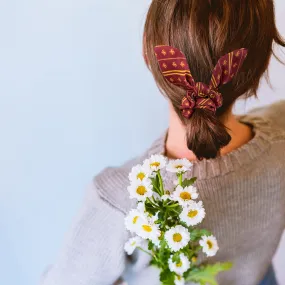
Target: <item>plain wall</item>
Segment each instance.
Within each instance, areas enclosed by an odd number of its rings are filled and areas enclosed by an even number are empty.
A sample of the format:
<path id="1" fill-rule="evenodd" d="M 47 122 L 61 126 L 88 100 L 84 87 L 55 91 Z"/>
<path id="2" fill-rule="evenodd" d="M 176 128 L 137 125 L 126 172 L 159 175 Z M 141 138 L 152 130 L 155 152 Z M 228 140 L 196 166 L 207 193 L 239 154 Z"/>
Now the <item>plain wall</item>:
<path id="1" fill-rule="evenodd" d="M 119 1 L 63 0 L 35 1 L 1 0 L 0 5 L 0 134 L 0 283 L 7 285 L 36 285 L 45 266 L 54 260 L 72 220 L 81 202 L 85 187 L 96 173 L 108 165 L 118 165 L 133 156 L 143 151 L 167 126 L 167 105 L 155 86 L 151 76 L 144 65 L 141 52 L 142 25 L 149 1 L 123 0 Z M 241 113 L 254 106 L 266 104 L 285 97 L 284 81 L 285 69 L 274 60 L 271 67 L 272 84 L 275 88 L 274 92 L 264 84 L 260 91 L 260 100 L 237 104 L 237 112 Z M 278 0 L 277 5 L 278 26 L 285 35 L 284 23 L 285 4 L 283 0 Z M 284 245 L 280 250 L 277 263 L 281 284 L 285 284 L 285 275 L 281 268 L 285 266 L 285 250 Z"/>

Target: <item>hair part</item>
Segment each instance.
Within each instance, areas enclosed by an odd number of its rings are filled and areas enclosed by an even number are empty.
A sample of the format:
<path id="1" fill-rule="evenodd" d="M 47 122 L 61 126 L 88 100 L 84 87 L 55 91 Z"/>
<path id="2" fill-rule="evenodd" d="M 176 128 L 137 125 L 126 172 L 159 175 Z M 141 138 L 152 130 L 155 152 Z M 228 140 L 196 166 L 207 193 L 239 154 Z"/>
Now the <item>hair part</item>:
<path id="1" fill-rule="evenodd" d="M 231 138 L 222 121 L 225 116 L 231 109 L 236 100 L 243 95 L 247 97 L 256 96 L 261 78 L 268 69 L 270 59 L 273 53 L 273 42 L 285 48 L 285 42 L 278 32 L 275 22 L 274 0 L 210 0 L 206 1 L 194 0 L 153 0 L 148 11 L 144 32 L 144 51 L 147 64 L 152 73 L 159 88 L 167 98 L 169 98 L 177 114 L 185 126 L 188 147 L 200 160 L 204 158 L 208 159 L 217 157 L 220 153 L 221 148 L 225 146 L 230 142 Z M 182 116 L 180 108 L 182 99 L 185 95 L 185 90 L 167 82 L 161 73 L 153 50 L 156 45 L 169 45 L 177 48 L 185 54 L 193 76 L 196 82 L 209 83 L 213 69 L 219 58 L 227 53 L 240 48 L 246 48 L 249 52 L 247 58 L 239 72 L 232 81 L 219 89 L 223 96 L 223 106 L 217 110 L 217 115 L 207 110 L 196 109 L 189 120 Z"/>

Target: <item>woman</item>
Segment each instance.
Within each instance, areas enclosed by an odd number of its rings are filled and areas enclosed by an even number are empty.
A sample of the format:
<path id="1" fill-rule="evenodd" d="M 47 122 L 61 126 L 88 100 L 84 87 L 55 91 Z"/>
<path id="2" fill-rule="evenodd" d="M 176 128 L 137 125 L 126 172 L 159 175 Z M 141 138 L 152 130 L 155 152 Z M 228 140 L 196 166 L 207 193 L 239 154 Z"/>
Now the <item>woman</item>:
<path id="1" fill-rule="evenodd" d="M 211 0 L 207 1 L 195 0 L 153 0 L 147 16 L 144 37 L 144 49 L 146 62 L 160 89 L 170 103 L 170 122 L 167 134 L 158 139 L 144 154 L 118 168 L 108 168 L 95 177 L 89 189 L 82 209 L 67 240 L 66 245 L 58 260 L 43 277 L 42 285 L 110 285 L 122 279 L 133 285 L 159 284 L 158 271 L 148 265 L 149 259 L 144 253 L 137 252 L 129 259 L 125 258 L 124 244 L 128 238 L 124 225 L 124 216 L 132 206 L 127 189 L 129 172 L 133 166 L 141 162 L 152 154 L 160 153 L 170 158 L 187 158 L 194 163 L 192 174 L 198 177 L 197 186 L 208 214 L 203 225 L 214 233 L 219 241 L 220 251 L 211 261 L 233 261 L 234 269 L 219 276 L 219 285 L 272 285 L 277 284 L 271 263 L 285 226 L 285 120 L 282 116 L 285 111 L 285 102 L 280 102 L 268 107 L 255 110 L 246 116 L 236 117 L 232 114 L 232 108 L 236 100 L 242 96 L 255 96 L 261 79 L 267 70 L 272 53 L 273 42 L 284 47 L 284 42 L 279 35 L 275 23 L 273 0 Z M 247 56 L 243 64 L 235 76 L 216 89 L 210 84 L 206 95 L 209 105 L 203 105 L 195 82 L 209 83 L 214 67 L 221 56 L 239 49 L 246 51 Z M 174 47 L 184 56 L 193 77 L 192 87 L 172 83 L 162 71 L 153 48 L 159 45 L 166 45 Z"/>

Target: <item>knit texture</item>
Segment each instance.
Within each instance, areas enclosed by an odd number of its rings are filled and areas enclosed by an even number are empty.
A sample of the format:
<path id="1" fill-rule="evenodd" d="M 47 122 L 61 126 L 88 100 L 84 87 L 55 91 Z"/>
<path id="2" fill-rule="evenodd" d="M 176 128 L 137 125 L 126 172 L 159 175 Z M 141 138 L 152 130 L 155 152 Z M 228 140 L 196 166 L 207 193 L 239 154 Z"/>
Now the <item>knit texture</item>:
<path id="1" fill-rule="evenodd" d="M 220 274 L 218 280 L 220 285 L 257 285 L 263 278 L 271 263 L 285 226 L 285 117 L 285 100 L 267 107 L 256 109 L 244 116 L 240 117 L 241 121 L 252 126 L 255 135 L 252 140 L 238 149 L 216 159 L 199 161 L 194 163 L 192 172 L 187 175 L 199 177 L 196 184 L 207 214 L 202 226 L 212 231 L 219 241 L 220 250 L 216 256 L 206 260 L 210 262 L 225 261 L 231 261 L 235 265 L 231 271 Z M 128 174 L 133 166 L 139 163 L 152 154 L 163 154 L 165 149 L 165 135 L 163 135 L 141 156 L 130 161 L 118 168 L 107 168 L 95 177 L 87 192 L 86 198 L 70 233 L 66 239 L 64 248 L 57 261 L 44 275 L 42 279 L 42 285 L 110 285 L 120 278 L 126 280 L 129 285 L 160 285 L 158 269 L 148 266 L 149 258 L 144 252 L 136 251 L 130 258 L 126 257 L 123 247 L 129 236 L 124 226 L 124 216 L 136 202 L 129 199 L 129 195 L 126 189 L 129 183 Z M 166 187 L 172 183 L 173 175 L 165 173 L 166 181 Z"/>

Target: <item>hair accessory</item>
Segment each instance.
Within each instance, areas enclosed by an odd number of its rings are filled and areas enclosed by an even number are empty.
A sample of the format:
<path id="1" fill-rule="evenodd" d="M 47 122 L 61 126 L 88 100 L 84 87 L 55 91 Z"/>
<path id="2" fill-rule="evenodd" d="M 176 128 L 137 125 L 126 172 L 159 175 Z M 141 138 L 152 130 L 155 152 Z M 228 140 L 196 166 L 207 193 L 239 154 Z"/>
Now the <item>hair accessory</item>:
<path id="1" fill-rule="evenodd" d="M 222 94 L 217 91 L 219 87 L 231 81 L 238 71 L 247 56 L 248 52 L 246 48 L 239 49 L 227 54 L 220 58 L 216 66 L 213 71 L 210 83 L 209 85 L 199 82 L 196 83 L 193 78 L 185 56 L 180 50 L 170 46 L 157 46 L 155 49 L 155 54 L 158 61 L 161 72 L 166 80 L 175 85 L 181 87 L 187 91 L 186 96 L 182 99 L 182 103 L 180 108 L 184 117 L 189 119 L 192 115 L 195 108 L 206 109 L 216 113 L 217 108 L 221 108 L 223 101 Z"/>

